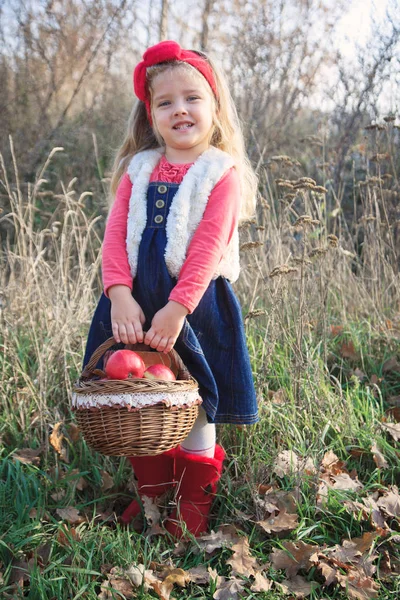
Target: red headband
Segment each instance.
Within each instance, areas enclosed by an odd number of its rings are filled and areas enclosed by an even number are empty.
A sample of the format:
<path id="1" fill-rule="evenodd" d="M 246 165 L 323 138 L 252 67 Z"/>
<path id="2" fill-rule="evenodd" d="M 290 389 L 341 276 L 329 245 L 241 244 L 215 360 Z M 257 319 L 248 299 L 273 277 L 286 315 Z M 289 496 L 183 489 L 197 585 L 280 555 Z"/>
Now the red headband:
<path id="1" fill-rule="evenodd" d="M 218 98 L 217 88 L 212 68 L 205 59 L 198 54 L 192 51 L 182 49 L 177 42 L 169 41 L 163 41 L 147 49 L 143 56 L 143 60 L 136 66 L 133 76 L 134 90 L 137 97 L 145 103 L 148 116 L 150 123 L 152 122 L 150 100 L 147 89 L 146 82 L 146 69 L 151 66 L 170 61 L 179 61 L 187 63 L 192 66 L 202 74 L 209 84 L 216 98 Z"/>

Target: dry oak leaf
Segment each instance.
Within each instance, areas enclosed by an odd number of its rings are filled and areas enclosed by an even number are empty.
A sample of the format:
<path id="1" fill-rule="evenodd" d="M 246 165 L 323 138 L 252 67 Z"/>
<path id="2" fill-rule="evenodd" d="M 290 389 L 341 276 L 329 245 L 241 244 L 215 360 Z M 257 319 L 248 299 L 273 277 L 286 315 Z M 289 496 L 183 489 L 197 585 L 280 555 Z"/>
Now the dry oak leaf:
<path id="1" fill-rule="evenodd" d="M 395 357 L 392 357 L 385 361 L 385 362 L 382 367 L 382 372 L 385 373 L 394 371 L 395 372 L 400 373 L 400 364 Z"/>
<path id="2" fill-rule="evenodd" d="M 86 520 L 83 516 L 79 515 L 79 510 L 71 506 L 64 508 L 56 508 L 56 512 L 61 518 L 69 523 L 74 525 L 82 523 Z"/>
<path id="3" fill-rule="evenodd" d="M 343 472 L 338 475 L 332 476 L 333 483 L 327 482 L 329 487 L 336 490 L 351 490 L 356 491 L 361 489 L 365 486 L 357 479 L 352 479 L 348 473 Z"/>
<path id="4" fill-rule="evenodd" d="M 301 569 L 309 570 L 313 564 L 310 557 L 321 548 L 318 546 L 307 544 L 301 541 L 295 542 L 283 542 L 284 550 L 274 548 L 271 555 L 272 563 L 275 569 L 285 569 L 288 578 L 293 578 L 297 573 Z"/>
<path id="5" fill-rule="evenodd" d="M 316 565 L 325 579 L 325 585 L 328 586 L 337 581 L 337 569 L 329 564 L 325 560 L 321 559 Z"/>
<path id="6" fill-rule="evenodd" d="M 326 553 L 328 558 L 333 558 L 341 563 L 348 563 L 359 562 L 361 556 L 364 552 L 369 551 L 375 539 L 384 533 L 382 530 L 371 532 L 365 532 L 362 537 L 352 539 L 343 541 L 342 545 L 337 545 L 332 549 L 328 549 Z"/>
<path id="7" fill-rule="evenodd" d="M 80 429 L 75 423 L 72 423 L 68 424 L 66 428 L 67 428 L 68 435 L 72 443 L 73 442 L 74 443 L 78 441 L 80 437 Z"/>
<path id="8" fill-rule="evenodd" d="M 298 515 L 296 514 L 287 513 L 281 510 L 277 516 L 274 512 L 268 519 L 256 522 L 257 525 L 259 525 L 269 534 L 273 532 L 277 533 L 284 531 L 290 531 L 296 528 L 298 524 Z"/>
<path id="9" fill-rule="evenodd" d="M 67 547 L 71 546 L 71 539 L 75 541 L 80 541 L 81 537 L 74 527 L 70 528 L 64 523 L 63 523 L 57 534 L 57 542 L 62 546 Z"/>
<path id="10" fill-rule="evenodd" d="M 348 598 L 352 600 L 370 600 L 376 598 L 379 592 L 379 586 L 369 577 L 362 576 L 358 571 L 353 570 L 347 575 L 337 574 L 337 578 L 340 585 L 346 590 Z"/>
<path id="11" fill-rule="evenodd" d="M 286 450 L 279 453 L 277 457 L 274 465 L 272 471 L 274 473 L 279 477 L 283 477 L 286 475 L 290 475 L 298 469 L 299 460 L 297 456 L 292 450 Z"/>
<path id="12" fill-rule="evenodd" d="M 268 579 L 259 572 L 258 571 L 255 575 L 255 579 L 254 583 L 250 586 L 251 591 L 256 592 L 266 592 L 270 590 L 272 586 L 272 581 Z"/>
<path id="13" fill-rule="evenodd" d="M 399 441 L 400 439 L 400 423 L 381 423 L 381 427 L 389 432 L 395 441 Z"/>
<path id="14" fill-rule="evenodd" d="M 145 579 L 161 600 L 169 600 L 171 596 L 170 595 L 172 591 L 175 584 L 181 587 L 185 587 L 190 580 L 190 576 L 184 570 L 179 568 L 175 568 L 169 573 L 165 579 L 161 581 L 154 576 L 149 574 Z"/>
<path id="15" fill-rule="evenodd" d="M 200 537 L 196 539 L 196 546 L 192 549 L 196 553 L 203 551 L 209 554 L 215 550 L 223 547 L 230 546 L 239 541 L 240 537 L 237 533 L 236 529 L 230 525 L 222 526 L 217 532 L 211 531 L 211 534 Z"/>
<path id="16" fill-rule="evenodd" d="M 292 578 L 287 579 L 282 582 L 277 584 L 285 594 L 294 594 L 296 599 L 301 599 L 309 596 L 312 592 L 319 585 L 315 582 L 307 582 L 301 575 L 297 575 Z"/>
<path id="17" fill-rule="evenodd" d="M 74 486 L 80 491 L 84 490 L 88 485 L 87 481 L 85 480 L 83 476 L 81 476 L 77 478 L 73 477 L 80 474 L 80 470 L 78 469 L 73 469 L 66 473 L 65 473 L 62 479 L 71 478 L 71 481 Z"/>
<path id="18" fill-rule="evenodd" d="M 373 454 L 373 459 L 375 463 L 378 468 L 386 468 L 390 467 L 386 459 L 379 449 L 375 440 L 374 440 L 372 445 L 371 447 L 371 451 Z"/>
<path id="19" fill-rule="evenodd" d="M 209 583 L 211 577 L 209 569 L 202 565 L 192 568 L 187 571 L 191 581 L 200 585 Z"/>
<path id="20" fill-rule="evenodd" d="M 12 563 L 9 579 L 10 584 L 16 583 L 22 588 L 24 584 L 30 581 L 31 572 L 35 567 L 35 562 L 34 558 L 30 558 L 29 561 L 23 559 L 19 560 L 14 559 Z"/>
<path id="21" fill-rule="evenodd" d="M 323 468 L 324 472 L 334 475 L 338 474 L 342 472 L 345 464 L 345 462 L 339 459 L 337 455 L 331 450 L 330 450 L 325 453 L 321 463 L 321 467 Z"/>
<path id="22" fill-rule="evenodd" d="M 264 508 L 266 512 L 272 514 L 273 512 L 282 511 L 291 513 L 295 513 L 297 507 L 296 500 L 293 493 L 282 490 L 278 490 L 274 488 L 270 488 L 265 494 L 263 499 L 257 499 L 257 506 Z"/>
<path id="23" fill-rule="evenodd" d="M 243 593 L 244 587 L 242 581 L 234 578 L 227 580 L 223 577 L 217 577 L 217 588 L 213 596 L 213 600 L 239 600 L 239 594 Z"/>
<path id="24" fill-rule="evenodd" d="M 346 358 L 350 360 L 354 360 L 354 361 L 359 359 L 359 356 L 355 349 L 354 344 L 352 341 L 348 342 L 349 343 L 343 342 L 340 347 L 339 352 L 339 353 L 342 358 Z"/>
<path id="25" fill-rule="evenodd" d="M 49 435 L 49 440 L 51 445 L 65 462 L 68 462 L 67 451 L 63 444 L 64 436 L 61 430 L 62 426 L 63 426 L 63 422 L 58 422 L 54 425 L 52 433 Z"/>
<path id="26" fill-rule="evenodd" d="M 114 482 L 113 478 L 109 475 L 109 473 L 103 470 L 100 472 L 102 480 L 102 484 L 101 488 L 103 492 L 108 490 L 112 488 L 114 486 Z"/>
<path id="27" fill-rule="evenodd" d="M 113 567 L 108 575 L 107 573 L 108 581 L 104 582 L 101 587 L 101 592 L 97 597 L 102 600 L 115 599 L 115 595 L 114 591 L 119 592 L 118 597 L 121 593 L 126 599 L 131 599 L 136 597 L 136 592 L 131 581 L 127 576 L 124 570 L 118 567 Z"/>
<path id="28" fill-rule="evenodd" d="M 379 508 L 383 509 L 386 514 L 392 517 L 400 517 L 400 497 L 398 489 L 396 486 L 391 486 L 388 492 L 385 493 L 385 495 L 379 498 L 376 503 Z"/>
<path id="29" fill-rule="evenodd" d="M 160 511 L 156 503 L 154 498 L 147 497 L 147 496 L 143 494 L 142 499 L 144 510 L 145 517 L 149 525 L 153 525 L 159 522 L 161 516 Z"/>
<path id="30" fill-rule="evenodd" d="M 40 455 L 43 449 L 41 446 L 39 449 L 23 448 L 13 453 L 13 457 L 21 462 L 26 464 L 30 464 L 39 465 L 40 461 Z"/>
<path id="31" fill-rule="evenodd" d="M 150 586 L 146 580 L 146 578 L 150 578 L 152 574 L 152 570 L 147 570 L 143 564 L 133 564 L 124 572 L 131 582 L 135 587 L 141 587 L 143 584 L 143 591 L 147 592 Z"/>
<path id="32" fill-rule="evenodd" d="M 230 565 L 232 569 L 232 574 L 237 575 L 242 575 L 248 577 L 252 574 L 254 577 L 259 568 L 256 558 L 250 554 L 250 547 L 247 538 L 243 537 L 235 544 L 231 547 L 235 554 L 225 562 Z"/>

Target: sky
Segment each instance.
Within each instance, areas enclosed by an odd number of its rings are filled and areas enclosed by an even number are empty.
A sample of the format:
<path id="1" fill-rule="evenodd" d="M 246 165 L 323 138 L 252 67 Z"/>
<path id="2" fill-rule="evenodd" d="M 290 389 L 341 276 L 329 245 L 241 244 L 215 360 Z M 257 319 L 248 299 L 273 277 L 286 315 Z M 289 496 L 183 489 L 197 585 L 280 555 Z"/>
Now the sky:
<path id="1" fill-rule="evenodd" d="M 354 47 L 356 43 L 363 45 L 365 44 L 371 31 L 371 16 L 375 22 L 381 23 L 384 19 L 389 0 L 351 0 L 348 12 L 341 18 L 337 34 L 337 39 L 343 52 L 350 56 L 354 56 Z"/>

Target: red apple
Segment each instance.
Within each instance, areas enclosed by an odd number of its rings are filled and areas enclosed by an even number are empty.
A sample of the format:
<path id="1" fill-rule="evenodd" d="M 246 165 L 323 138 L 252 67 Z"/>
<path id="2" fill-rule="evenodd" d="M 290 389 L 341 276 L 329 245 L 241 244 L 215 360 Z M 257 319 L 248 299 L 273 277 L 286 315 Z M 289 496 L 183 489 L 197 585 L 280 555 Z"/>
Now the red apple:
<path id="1" fill-rule="evenodd" d="M 172 370 L 165 365 L 161 363 L 157 363 L 150 366 L 145 370 L 143 377 L 149 379 L 156 379 L 168 381 L 172 381 L 177 380 Z"/>
<path id="2" fill-rule="evenodd" d="M 111 355 L 108 359 L 105 369 L 106 374 L 109 379 L 119 379 L 121 380 L 126 379 L 130 376 L 134 378 L 142 378 L 146 367 L 140 355 L 130 350 L 118 350 Z"/>

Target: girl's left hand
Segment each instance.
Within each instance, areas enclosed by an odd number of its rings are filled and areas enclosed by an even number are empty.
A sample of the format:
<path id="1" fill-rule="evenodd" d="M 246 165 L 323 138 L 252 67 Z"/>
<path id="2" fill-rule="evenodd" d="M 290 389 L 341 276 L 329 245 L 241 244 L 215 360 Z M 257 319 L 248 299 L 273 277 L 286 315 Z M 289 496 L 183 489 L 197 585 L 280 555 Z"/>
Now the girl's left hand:
<path id="1" fill-rule="evenodd" d="M 150 328 L 145 336 L 144 343 L 161 352 L 167 353 L 172 349 L 183 326 L 185 318 L 189 311 L 182 305 L 174 301 L 169 301 L 166 305 L 154 315 Z"/>

